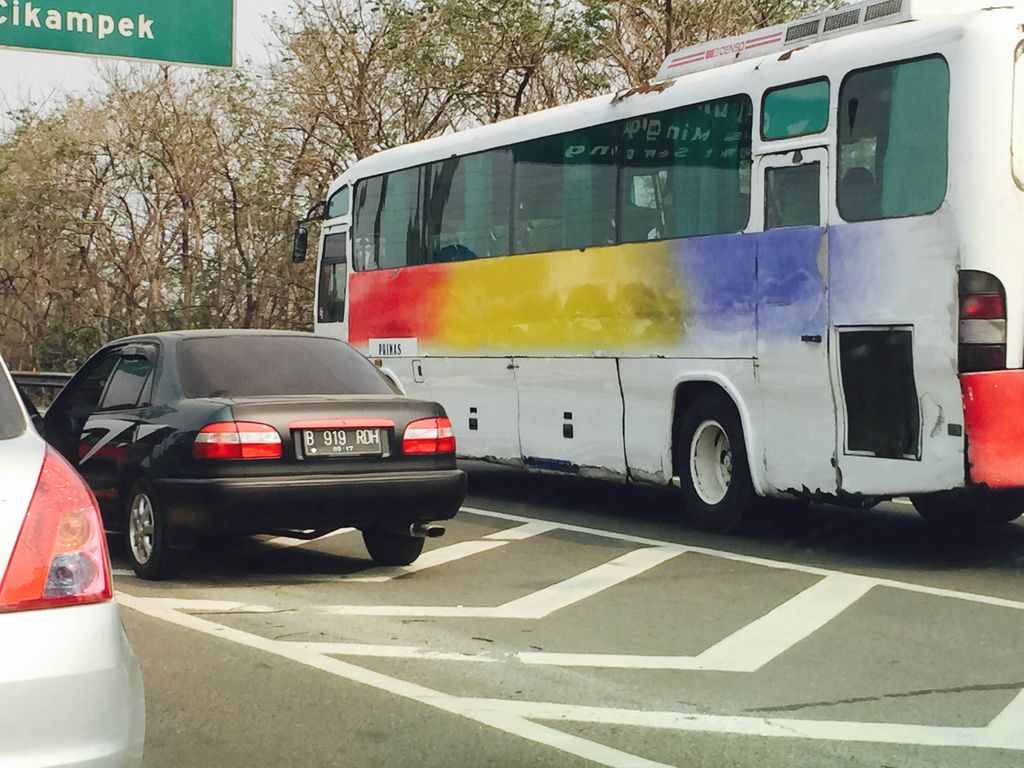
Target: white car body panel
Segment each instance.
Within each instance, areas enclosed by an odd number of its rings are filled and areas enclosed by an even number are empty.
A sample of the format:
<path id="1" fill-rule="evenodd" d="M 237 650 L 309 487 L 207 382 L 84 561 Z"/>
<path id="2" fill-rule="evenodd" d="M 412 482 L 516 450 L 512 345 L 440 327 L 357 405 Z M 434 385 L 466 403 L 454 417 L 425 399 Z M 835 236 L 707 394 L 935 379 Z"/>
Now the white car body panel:
<path id="1" fill-rule="evenodd" d="M 0 766 L 7 768 L 131 768 L 142 764 L 145 730 L 145 705 L 141 671 L 121 624 L 116 601 L 95 604 L 13 612 L 0 612 L 0 746 Z M 0 584 L 6 571 L 37 484 L 47 446 L 29 425 L 28 415 L 22 408 L 26 429 L 20 436 L 0 440 Z M 11 386 L 6 368 L 0 359 L 0 388 Z"/>

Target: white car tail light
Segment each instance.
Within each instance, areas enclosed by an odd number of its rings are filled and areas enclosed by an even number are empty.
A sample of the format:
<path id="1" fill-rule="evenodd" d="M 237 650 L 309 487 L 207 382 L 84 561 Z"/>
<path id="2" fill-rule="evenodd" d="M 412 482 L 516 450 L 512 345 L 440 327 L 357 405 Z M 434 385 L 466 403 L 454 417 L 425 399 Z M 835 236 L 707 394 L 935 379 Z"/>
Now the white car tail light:
<path id="1" fill-rule="evenodd" d="M 413 421 L 406 428 L 403 439 L 402 446 L 403 454 L 427 454 L 454 453 L 456 449 L 455 436 L 450 420 L 443 417 Z"/>
<path id="2" fill-rule="evenodd" d="M 272 427 L 265 424 L 249 422 L 218 422 L 206 426 L 196 436 L 193 447 L 193 455 L 199 459 L 279 459 L 282 455 L 282 440 L 279 433 Z"/>
<path id="3" fill-rule="evenodd" d="M 48 446 L 39 478 L 5 574 L 0 584 L 0 612 L 30 610 L 110 601 L 113 595 L 110 564 L 102 522 L 95 497 L 75 471 L 56 451 Z"/>

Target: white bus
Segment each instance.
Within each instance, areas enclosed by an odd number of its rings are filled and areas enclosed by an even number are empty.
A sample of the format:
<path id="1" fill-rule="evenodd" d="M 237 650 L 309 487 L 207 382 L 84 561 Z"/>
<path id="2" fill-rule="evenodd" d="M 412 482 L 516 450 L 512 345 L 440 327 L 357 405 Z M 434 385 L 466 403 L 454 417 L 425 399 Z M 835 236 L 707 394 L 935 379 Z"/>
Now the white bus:
<path id="1" fill-rule="evenodd" d="M 958 0 L 875 0 L 673 54 L 650 85 L 385 151 L 355 163 L 331 186 L 320 247 L 316 319 L 317 332 L 346 339 L 395 373 L 409 394 L 441 401 L 455 425 L 460 454 L 530 467 L 678 486 L 694 523 L 721 532 L 735 527 L 757 496 L 840 500 L 858 505 L 909 494 L 923 516 L 945 520 L 1010 521 L 1024 510 L 1024 9 Z"/>

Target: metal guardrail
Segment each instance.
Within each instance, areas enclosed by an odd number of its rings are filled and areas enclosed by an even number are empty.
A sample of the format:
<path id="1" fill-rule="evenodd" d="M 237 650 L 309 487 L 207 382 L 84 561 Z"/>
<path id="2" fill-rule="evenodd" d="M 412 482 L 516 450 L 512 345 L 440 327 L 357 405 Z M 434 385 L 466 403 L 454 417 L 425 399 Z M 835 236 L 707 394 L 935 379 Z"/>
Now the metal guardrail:
<path id="1" fill-rule="evenodd" d="M 52 372 L 48 373 L 28 372 L 12 372 L 12 376 L 20 386 L 31 387 L 52 388 L 56 389 L 63 388 L 70 380 L 74 375 L 70 373 L 60 373 Z"/>
<path id="2" fill-rule="evenodd" d="M 70 380 L 74 374 L 51 372 L 11 372 L 15 381 L 37 408 L 41 410 L 47 406 Z"/>

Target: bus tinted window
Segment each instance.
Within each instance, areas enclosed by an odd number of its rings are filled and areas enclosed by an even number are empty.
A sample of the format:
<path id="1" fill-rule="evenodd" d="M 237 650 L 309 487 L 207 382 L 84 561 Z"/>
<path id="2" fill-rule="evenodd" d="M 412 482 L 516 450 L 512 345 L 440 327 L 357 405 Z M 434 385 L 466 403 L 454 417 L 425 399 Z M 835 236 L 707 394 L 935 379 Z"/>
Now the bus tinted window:
<path id="1" fill-rule="evenodd" d="M 422 225 L 422 211 L 420 187 L 420 169 L 412 168 L 365 180 L 357 186 L 355 213 L 355 260 L 358 269 L 394 268 L 423 262 Z"/>
<path id="2" fill-rule="evenodd" d="M 826 78 L 774 89 L 766 94 L 763 101 L 762 120 L 762 137 L 767 140 L 788 138 L 814 134 L 822 131 L 827 127 L 829 111 L 829 84 Z"/>
<path id="3" fill-rule="evenodd" d="M 343 322 L 344 318 L 347 281 L 346 256 L 348 235 L 344 232 L 328 234 L 324 239 L 318 287 L 317 321 L 323 323 Z"/>
<path id="4" fill-rule="evenodd" d="M 928 214 L 936 211 L 945 198 L 948 168 L 949 71 L 945 61 L 937 56 L 852 72 L 844 81 L 840 94 L 839 117 L 839 173 L 838 206 L 841 214 L 848 222 Z"/>
<path id="5" fill-rule="evenodd" d="M 749 97 L 739 96 L 628 120 L 623 124 L 621 242 L 634 242 L 648 239 L 679 238 L 742 231 L 749 218 L 749 186 L 751 154 L 752 107 Z"/>
<path id="6" fill-rule="evenodd" d="M 350 188 L 346 186 L 334 193 L 328 200 L 325 215 L 325 219 L 331 219 L 348 214 L 349 206 Z"/>
<path id="7" fill-rule="evenodd" d="M 424 179 L 427 229 L 425 260 L 430 263 L 460 261 L 509 254 L 509 235 L 511 179 L 511 153 L 507 150 L 495 150 L 465 157 L 453 157 L 426 167 Z"/>
<path id="8" fill-rule="evenodd" d="M 616 180 L 618 164 L 619 124 L 610 124 L 538 139 L 514 147 L 515 175 L 514 226 L 514 253 L 526 253 L 581 248 L 615 243 Z"/>

